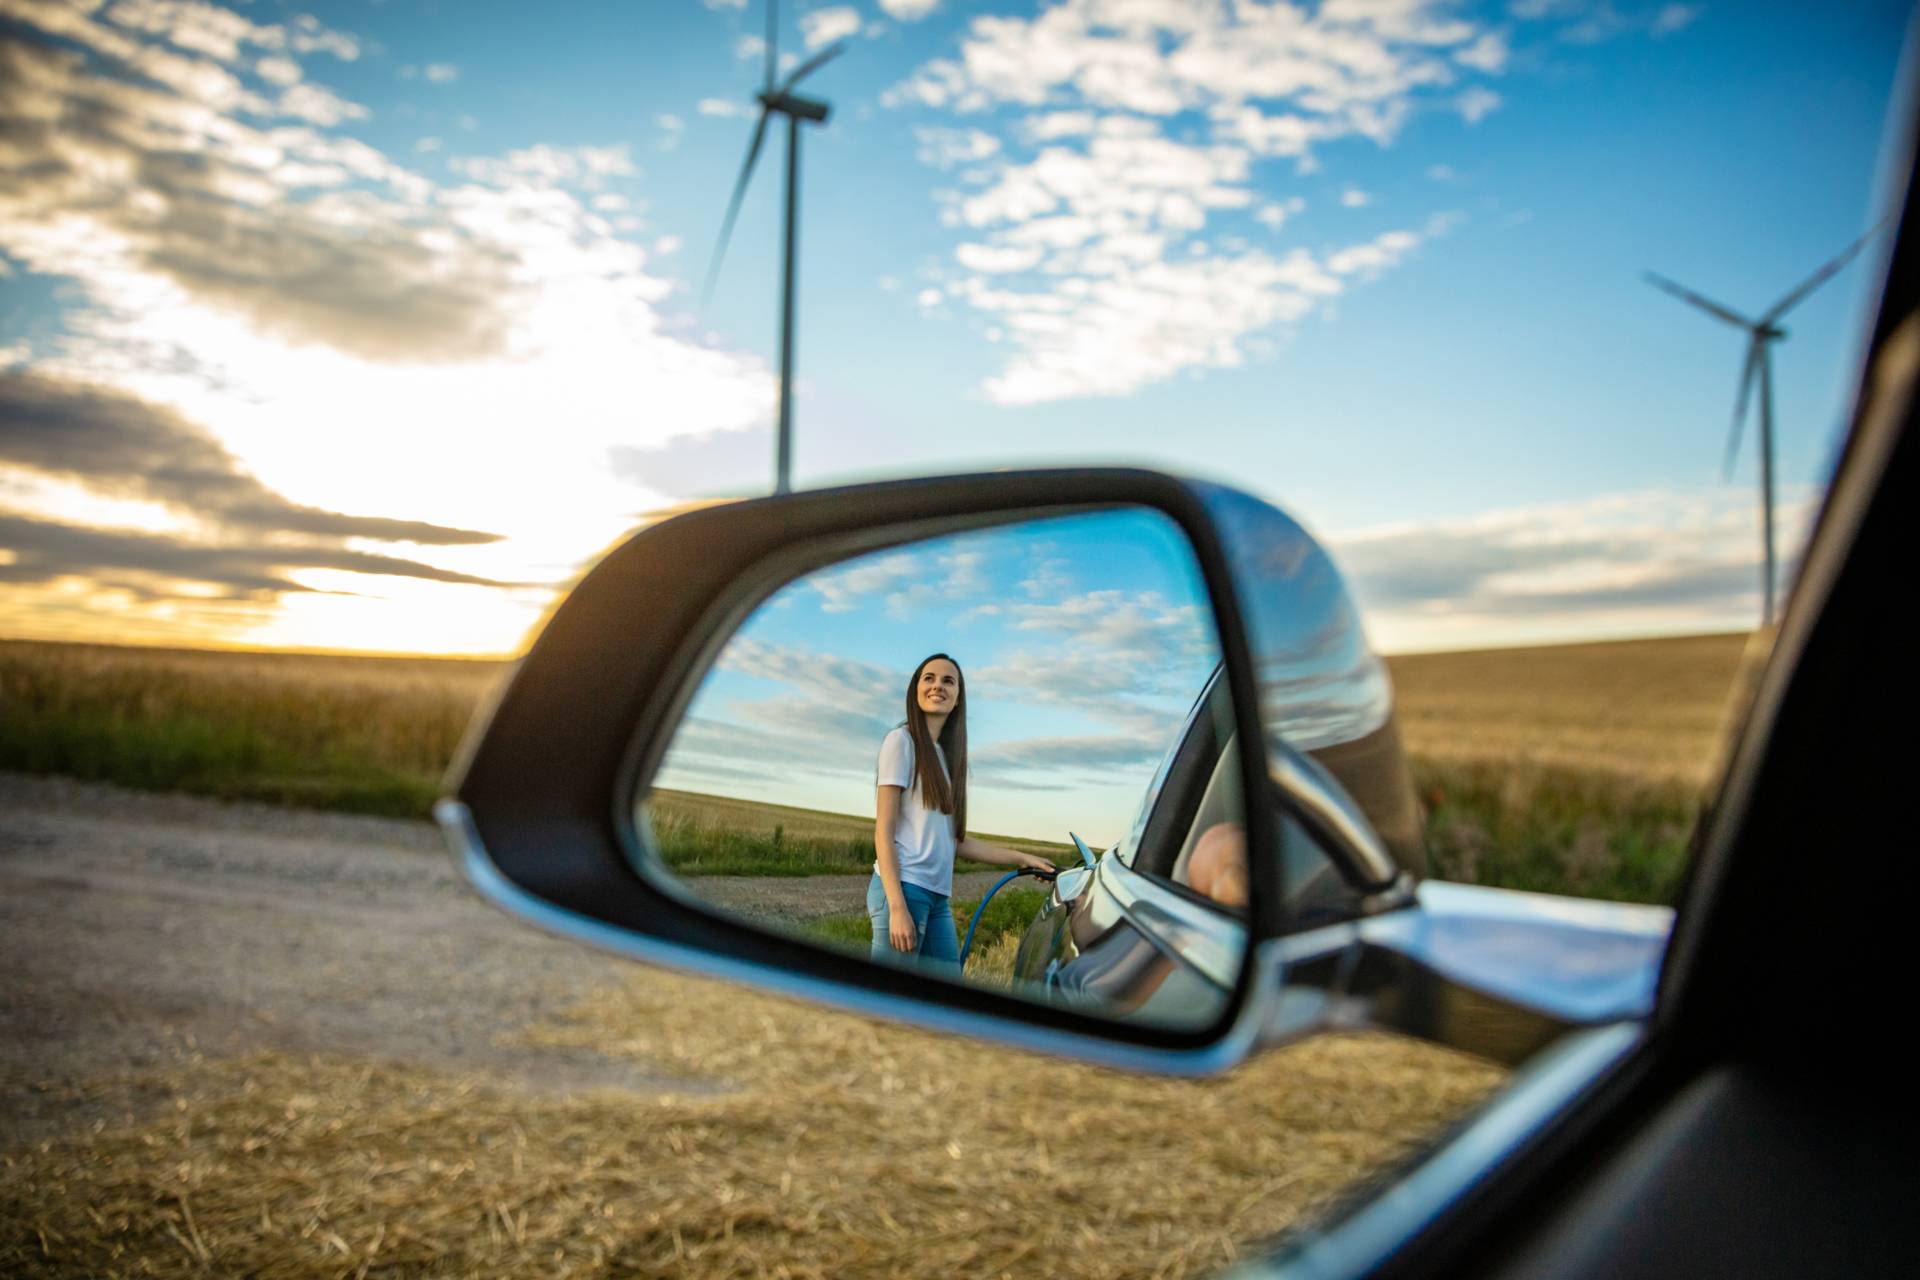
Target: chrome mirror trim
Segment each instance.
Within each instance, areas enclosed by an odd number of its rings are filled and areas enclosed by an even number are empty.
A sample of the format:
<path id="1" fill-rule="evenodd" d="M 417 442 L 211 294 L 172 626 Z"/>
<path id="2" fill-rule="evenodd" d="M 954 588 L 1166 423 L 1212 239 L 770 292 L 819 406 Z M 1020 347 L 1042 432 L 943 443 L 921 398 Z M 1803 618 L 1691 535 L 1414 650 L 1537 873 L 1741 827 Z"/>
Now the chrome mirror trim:
<path id="1" fill-rule="evenodd" d="M 1401 875 L 1399 864 L 1348 793 L 1323 766 L 1270 735 L 1268 743 L 1270 780 L 1285 805 L 1341 858 L 1361 888 L 1376 892 L 1391 887 Z"/>

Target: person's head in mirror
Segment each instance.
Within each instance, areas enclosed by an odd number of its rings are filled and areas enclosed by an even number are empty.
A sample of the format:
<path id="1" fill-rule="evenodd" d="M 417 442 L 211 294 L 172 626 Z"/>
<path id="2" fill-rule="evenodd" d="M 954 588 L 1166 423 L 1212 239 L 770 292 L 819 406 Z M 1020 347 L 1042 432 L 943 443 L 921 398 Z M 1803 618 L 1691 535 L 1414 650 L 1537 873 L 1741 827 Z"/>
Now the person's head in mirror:
<path id="1" fill-rule="evenodd" d="M 905 691 L 905 719 L 882 740 L 876 768 L 875 868 L 867 896 L 874 956 L 885 958 L 908 956 L 957 969 L 960 949 L 950 905 L 954 861 L 960 856 L 987 863 L 1052 870 L 1048 860 L 969 837 L 966 831 L 968 770 L 965 678 L 957 661 L 939 652 L 922 660 L 915 668 Z"/>
<path id="2" fill-rule="evenodd" d="M 1205 831 L 1193 848 L 1188 874 L 1190 887 L 1225 906 L 1242 909 L 1248 904 L 1249 894 L 1245 831 L 1238 822 L 1220 822 Z"/>

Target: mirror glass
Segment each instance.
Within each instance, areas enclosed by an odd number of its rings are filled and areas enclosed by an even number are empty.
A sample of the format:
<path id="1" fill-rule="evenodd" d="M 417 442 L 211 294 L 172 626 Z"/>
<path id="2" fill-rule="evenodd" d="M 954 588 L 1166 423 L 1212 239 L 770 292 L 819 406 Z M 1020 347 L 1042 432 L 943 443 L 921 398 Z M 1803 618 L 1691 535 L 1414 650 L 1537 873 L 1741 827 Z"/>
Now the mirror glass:
<path id="1" fill-rule="evenodd" d="M 1195 1030 L 1217 1022 L 1240 976 L 1247 883 L 1239 769 L 1216 624 L 1196 557 L 1178 525 L 1154 509 L 1121 507 L 1073 512 L 921 539 L 841 560 L 784 583 L 761 601 L 723 645 L 698 687 L 636 812 L 643 873 L 716 912 L 863 957 L 1098 1015 Z"/>

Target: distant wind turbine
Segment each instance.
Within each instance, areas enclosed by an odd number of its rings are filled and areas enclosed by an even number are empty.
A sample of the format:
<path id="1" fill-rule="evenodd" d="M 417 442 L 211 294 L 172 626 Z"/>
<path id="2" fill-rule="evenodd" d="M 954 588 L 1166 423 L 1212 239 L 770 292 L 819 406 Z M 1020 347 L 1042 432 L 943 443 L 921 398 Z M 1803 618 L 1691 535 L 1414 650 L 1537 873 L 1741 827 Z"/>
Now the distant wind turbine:
<path id="1" fill-rule="evenodd" d="M 1646 282 L 1749 334 L 1748 348 L 1739 383 L 1725 463 L 1725 474 L 1730 477 L 1735 463 L 1751 391 L 1758 384 L 1763 557 L 1763 625 L 1772 626 L 1775 610 L 1774 486 L 1773 481 L 1774 443 L 1770 347 L 1788 334 L 1775 323 L 1850 262 L 1888 223 L 1885 219 L 1795 287 L 1757 320 L 1749 320 L 1736 312 L 1652 271 L 1643 272 Z"/>
<path id="2" fill-rule="evenodd" d="M 790 491 L 792 390 L 794 346 L 796 255 L 801 122 L 824 124 L 830 112 L 829 103 L 796 95 L 792 91 L 800 81 L 845 51 L 846 42 L 837 42 L 801 64 L 787 79 L 776 86 L 777 46 L 777 0 L 768 0 L 764 84 L 756 99 L 762 108 L 726 212 L 705 286 L 704 297 L 710 298 L 772 115 L 778 112 L 788 119 L 788 138 L 781 317 L 780 382 L 775 463 L 775 493 Z"/>

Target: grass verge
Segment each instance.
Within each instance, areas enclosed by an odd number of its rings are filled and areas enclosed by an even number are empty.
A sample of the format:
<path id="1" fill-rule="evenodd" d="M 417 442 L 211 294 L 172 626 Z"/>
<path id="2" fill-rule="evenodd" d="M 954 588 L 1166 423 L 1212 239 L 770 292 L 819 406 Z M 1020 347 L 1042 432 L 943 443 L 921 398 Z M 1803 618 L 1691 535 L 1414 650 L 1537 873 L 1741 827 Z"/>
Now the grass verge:
<path id="1" fill-rule="evenodd" d="M 1440 763 L 1415 758 L 1412 769 L 1427 810 L 1427 847 L 1436 878 L 1506 888 L 1634 902 L 1671 904 L 1679 889 L 1700 804 L 1699 791 L 1686 783 L 1621 777 L 1615 774 L 1512 762 Z"/>

